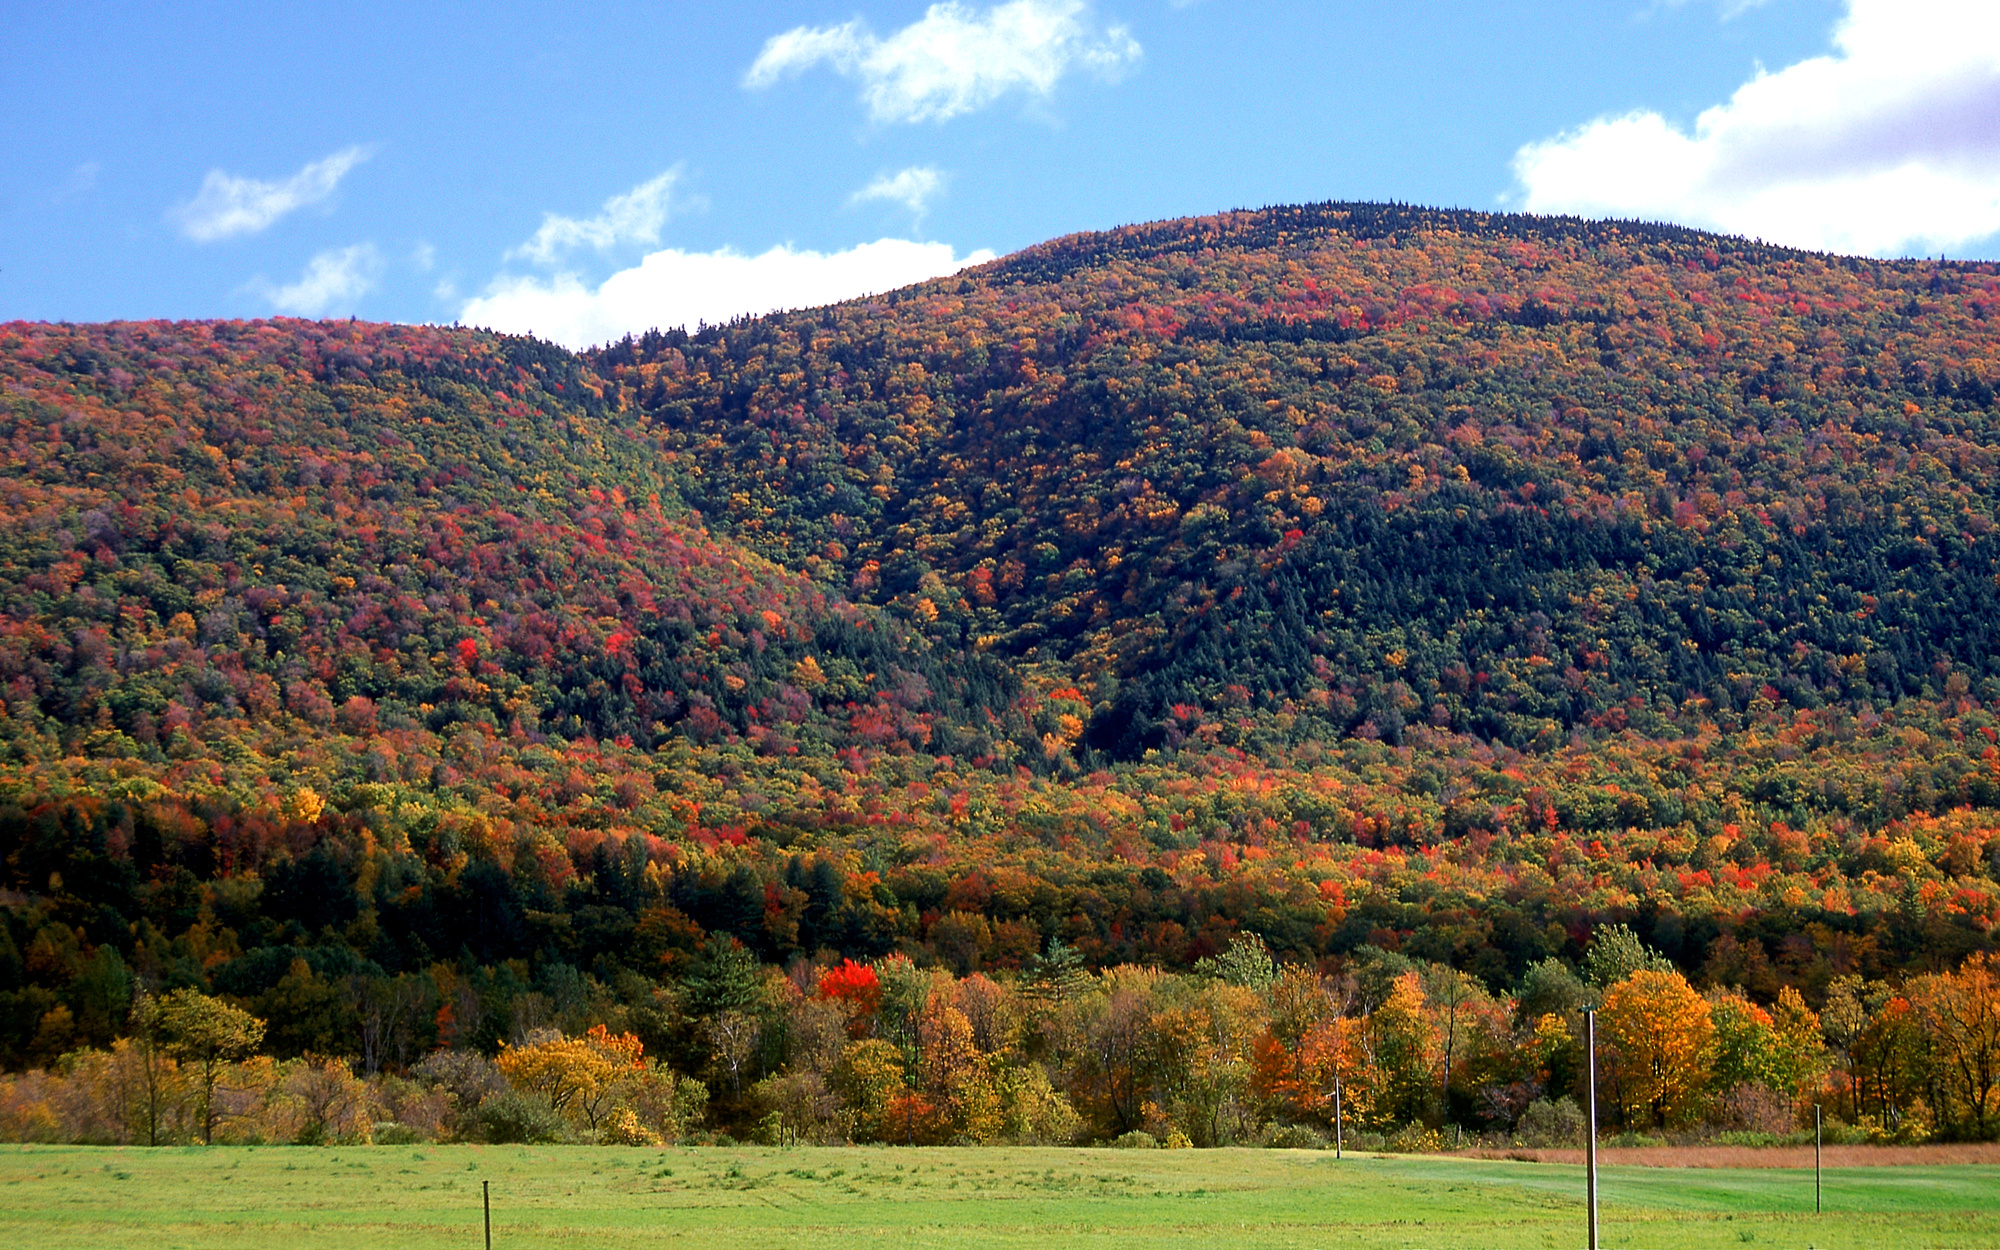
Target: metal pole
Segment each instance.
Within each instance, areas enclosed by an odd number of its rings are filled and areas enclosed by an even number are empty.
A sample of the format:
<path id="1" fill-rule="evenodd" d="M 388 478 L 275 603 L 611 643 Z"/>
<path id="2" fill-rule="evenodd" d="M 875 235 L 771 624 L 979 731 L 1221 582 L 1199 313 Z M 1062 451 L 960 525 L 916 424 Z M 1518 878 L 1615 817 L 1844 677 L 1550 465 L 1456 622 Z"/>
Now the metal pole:
<path id="1" fill-rule="evenodd" d="M 1822 1156 L 1822 1107 L 1816 1103 L 1815 1110 L 1815 1208 L 1817 1213 L 1823 1213 Z"/>
<path id="2" fill-rule="evenodd" d="M 1342 1090 L 1342 1083 L 1341 1079 L 1337 1074 L 1334 1094 L 1335 1098 L 1336 1160 L 1341 1160 L 1343 1151 Z"/>
<path id="3" fill-rule="evenodd" d="M 486 1250 L 492 1250 L 492 1240 L 490 1198 L 490 1182 L 482 1180 L 482 1196 L 484 1215 L 485 1243 Z"/>
<path id="4" fill-rule="evenodd" d="M 1595 1010 L 1586 1010 L 1584 1014 L 1587 1076 L 1586 1086 L 1587 1122 L 1586 1155 L 1586 1168 L 1588 1223 L 1588 1250 L 1599 1250 L 1598 1180 L 1597 1173 L 1597 1106 L 1595 1064 Z"/>

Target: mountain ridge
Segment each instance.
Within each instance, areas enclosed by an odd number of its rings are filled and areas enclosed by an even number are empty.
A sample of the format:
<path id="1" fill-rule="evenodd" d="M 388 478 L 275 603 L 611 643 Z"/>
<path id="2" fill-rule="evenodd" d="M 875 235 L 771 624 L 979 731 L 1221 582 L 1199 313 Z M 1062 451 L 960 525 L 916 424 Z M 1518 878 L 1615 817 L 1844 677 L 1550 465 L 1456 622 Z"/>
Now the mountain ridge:
<path id="1" fill-rule="evenodd" d="M 0 889 L 0 1060 L 53 1059 L 58 1005 L 77 1044 L 116 1034 L 118 984 L 186 985 L 275 1006 L 296 958 L 317 978 L 471 977 L 492 1000 L 479 1045 L 504 1039 L 510 995 L 590 992 L 635 1011 L 722 933 L 769 962 L 899 952 L 959 969 L 1024 969 L 1057 938 L 1094 963 L 1192 964 L 1255 932 L 1282 958 L 1334 966 L 1371 946 L 1452 964 L 1498 988 L 1618 920 L 1687 969 L 1819 992 L 1845 970 L 1876 976 L 1990 947 L 2000 915 L 2000 665 L 1994 266 L 1833 259 L 1670 229 L 1333 204 L 1070 237 L 885 297 L 613 343 L 588 354 L 466 329 L 299 322 L 0 326 Z"/>
<path id="2" fill-rule="evenodd" d="M 1791 253 L 1679 229 L 1540 220 L 1475 244 L 1441 226 L 1488 216 L 1411 210 L 1377 213 L 1351 234 L 1339 229 L 1354 213 L 1339 205 L 1146 226 L 1053 242 L 955 279 L 915 288 L 894 300 L 849 304 L 871 320 L 865 337 L 846 332 L 836 311 L 782 317 L 712 339 L 732 345 L 704 366 L 685 402 L 644 362 L 644 341 L 605 348 L 594 357 L 612 377 L 646 376 L 632 400 L 684 441 L 699 429 L 712 455 L 687 447 L 710 481 L 735 478 L 727 490 L 694 486 L 694 499 L 714 516 L 728 517 L 732 498 L 766 492 L 759 501 L 790 527 L 782 544 L 763 536 L 768 523 L 742 514 L 740 534 L 775 558 L 797 565 L 840 543 L 837 529 L 864 515 L 863 534 L 912 528 L 934 550 L 957 546 L 938 560 L 894 540 L 858 544 L 842 564 L 852 590 L 868 598 L 866 560 L 873 559 L 903 585 L 936 571 L 979 599 L 1001 581 L 1037 573 L 1035 552 L 1083 586 L 1081 608 L 1118 589 L 1103 567 L 1082 568 L 1094 545 L 1168 556 L 1176 566 L 1160 581 L 1202 584 L 1215 561 L 1185 560 L 1145 526 L 1200 510 L 1220 538 L 1221 563 L 1248 562 L 1292 539 L 1313 547 L 1321 514 L 1270 506 L 1274 488 L 1331 516 L 1420 507 L 1439 492 L 1470 492 L 1480 512 L 1524 511 L 1582 531 L 1561 539 L 1572 552 L 1592 545 L 1635 546 L 1615 532 L 1637 526 L 1646 548 L 1656 525 L 1673 524 L 1698 548 L 1711 522 L 1725 517 L 1769 531 L 1773 506 L 1782 509 L 1778 529 L 1814 526 L 1808 545 L 1829 543 L 1824 504 L 1745 477 L 1732 458 L 1764 461 L 1801 477 L 1793 452 L 1773 447 L 1771 436 L 1881 442 L 1912 416 L 1921 442 L 1925 405 L 1989 412 L 1992 389 L 1979 372 L 1943 370 L 1920 379 L 1876 378 L 1877 337 L 1909 336 L 1911 290 L 1946 296 L 1928 315 L 1982 321 L 1992 294 L 1991 274 L 1973 265 L 1949 280 L 1961 290 L 1945 292 L 1945 271 Z M 791 467 L 781 488 L 768 475 L 742 474 L 716 448 L 738 445 L 759 424 L 773 445 L 784 443 L 822 464 L 832 455 L 869 462 L 887 493 L 879 507 L 826 477 L 810 481 Z M 890 333 L 903 335 L 902 358 L 925 352 L 912 402 L 929 404 L 917 444 L 885 416 L 884 398 L 904 383 L 878 368 L 866 395 L 848 400 L 813 379 L 847 374 Z M 1055 514 L 1014 521 L 1019 499 L 984 507 L 941 489 L 947 482 L 1005 489 L 1014 458 L 1046 452 L 1044 438 L 1061 454 L 1087 457 L 1092 465 L 1078 472 L 1041 454 L 1033 470 L 1062 480 Z M 1021 301 L 1020 266 L 1045 255 L 1069 256 L 1063 274 L 1087 272 L 1091 255 L 1109 267 L 1093 292 L 1048 285 L 1014 325 L 1008 301 Z M 1040 631 L 1063 600 L 1016 595 L 1020 613 L 971 614 L 974 629 L 1019 653 L 1033 648 L 1007 629 Z M 1255 354 L 1269 365 L 1248 386 L 1210 387 L 1175 376 L 1164 362 L 1131 368 L 1133 348 L 1173 354 L 1180 374 Z M 1146 675 L 1171 663 L 1158 656 L 1086 658 L 1081 677 Z M 1005 531 L 996 540 L 926 512 L 926 497 L 973 504 L 976 519 Z M 1212 252 L 1206 271 L 1134 271 L 1134 258 L 1179 257 L 1193 248 Z M 1690 354 L 1709 376 L 1696 385 L 1673 387 L 1645 370 Z M 1607 263 L 1650 284 L 1648 291 L 1601 289 L 1579 281 Z M 1814 652 L 1853 654 L 1852 639 L 1831 618 L 1814 621 Z M 1965 583 L 1951 617 L 1961 624 L 1991 617 L 1990 595 Z M 765 360 L 784 358 L 789 391 L 739 384 Z M 1707 684 L 1670 666 L 1645 676 L 1655 695 Z M 812 371 L 810 350 L 782 341 L 827 331 L 841 344 Z M 1377 239 L 1429 228 L 1433 243 L 1379 253 Z M 1991 449 L 1953 429 L 1948 450 L 1982 465 Z M 1839 581 L 1864 584 L 1864 593 L 1904 592 L 1864 569 L 1843 571 Z M 1386 647 L 1348 649 L 1350 665 L 1380 672 Z M 1566 247 L 1588 244 L 1617 254 L 1606 259 L 1537 249 L 1549 237 Z M 1804 434 L 1784 405 L 1834 418 L 1834 424 Z M 1233 232 L 1276 248 L 1276 252 L 1214 250 Z M 1670 604 L 1685 638 L 1708 605 Z M 1104 489 L 1115 465 L 1131 498 L 1121 510 Z M 1973 644 L 1952 654 L 1983 672 L 1990 648 Z M 1858 475 L 1833 486 L 1880 496 L 1879 484 Z M 1992 546 L 1971 540 L 1965 553 L 1991 572 Z M 992 345 L 1011 334 L 1020 361 L 995 360 Z M 1475 671 L 1494 667 L 1446 648 L 1435 667 L 1463 660 Z M 1643 552 L 1686 568 L 1714 556 Z M 1193 447 L 1206 464 L 1175 461 L 1170 443 Z M 1155 241 L 1127 255 L 1116 248 L 1126 233 Z M 1273 423 L 1257 406 L 1282 403 L 1293 420 Z M 1850 394 L 1808 400 L 1829 377 Z M 788 404 L 797 430 L 780 430 L 770 413 Z M 1065 541 L 1078 512 L 1088 513 L 1089 534 Z M 1456 504 L 1431 522 L 1450 528 L 1465 521 Z M 1480 731 L 1531 739 L 1486 717 Z M 1550 372 L 1544 349 L 1561 361 L 1559 383 L 1540 376 Z M 1279 228 L 1311 217 L 1312 238 Z M 1968 524 L 1991 526 L 1990 504 L 1982 504 Z M 1767 325 L 1779 294 L 1785 298 L 1778 332 Z M 1431 633 L 1467 627 L 1463 611 Z M 1800 341 L 1823 339 L 1813 357 L 1800 356 Z M 1312 251 L 1314 239 L 1337 238 L 1339 248 Z M 1584 718 L 1572 712 L 1555 719 L 1572 729 Z M 1155 618 L 1167 607 L 1156 599 L 1142 606 Z M 1084 655 L 1112 644 L 1079 640 Z M 818 489 L 838 505 L 812 507 Z M 1797 640 L 1765 636 L 1765 650 Z M 1674 442 L 1656 437 L 1662 414 Z M 703 350 L 689 340 L 661 351 Z M 1927 668 L 1936 655 L 1901 659 Z M 1745 289 L 1751 277 L 1779 290 Z M 1791 680 L 1768 670 L 1763 685 Z M 1863 512 L 1894 506 L 1878 497 Z M 1151 714 L 1175 700 L 1152 698 Z M 739 366 L 730 353 L 759 357 Z M 1662 399 L 1682 407 L 1661 414 Z"/>

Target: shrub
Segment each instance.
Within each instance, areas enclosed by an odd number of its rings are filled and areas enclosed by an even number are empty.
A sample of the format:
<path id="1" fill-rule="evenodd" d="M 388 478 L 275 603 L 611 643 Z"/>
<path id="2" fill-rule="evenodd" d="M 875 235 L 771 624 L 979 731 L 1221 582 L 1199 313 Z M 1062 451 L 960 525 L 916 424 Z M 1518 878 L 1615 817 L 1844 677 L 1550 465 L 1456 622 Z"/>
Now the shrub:
<path id="1" fill-rule="evenodd" d="M 444 1116 L 444 1126 L 451 1136 L 463 1140 L 480 1135 L 479 1110 L 486 1099 L 508 1089 L 507 1082 L 492 1061 L 475 1051 L 452 1050 L 432 1053 L 412 1068 L 412 1077 L 425 1086 L 448 1095 L 449 1106 Z"/>
<path id="2" fill-rule="evenodd" d="M 632 1108 L 620 1106 L 606 1118 L 602 1136 L 606 1144 L 633 1146 L 657 1146 L 662 1144 L 661 1136 L 644 1125 Z"/>
<path id="3" fill-rule="evenodd" d="M 1268 1134 L 1265 1145 L 1273 1149 L 1326 1149 L 1330 1144 L 1329 1139 L 1308 1125 L 1287 1124 L 1273 1127 Z"/>
<path id="4" fill-rule="evenodd" d="M 1536 1148 L 1581 1147 L 1587 1127 L 1584 1112 L 1572 1098 L 1564 1096 L 1554 1100 L 1536 1099 L 1525 1109 L 1516 1126 L 1515 1134 L 1522 1144 Z"/>
<path id="5" fill-rule="evenodd" d="M 430 1140 L 421 1130 L 414 1126 L 391 1121 L 384 1121 L 373 1124 L 372 1139 L 374 1144 L 386 1146 L 420 1144 Z"/>
<path id="6" fill-rule="evenodd" d="M 515 1091 L 506 1091 L 485 1098 L 478 1107 L 477 1116 L 480 1136 L 484 1141 L 495 1144 L 543 1144 L 564 1141 L 568 1126 L 561 1116 L 540 1101 Z"/>
<path id="7" fill-rule="evenodd" d="M 1112 1141 L 1111 1145 L 1118 1148 L 1137 1149 L 1157 1149 L 1160 1141 L 1151 1134 L 1142 1130 L 1134 1130 L 1121 1135 Z"/>
<path id="8" fill-rule="evenodd" d="M 1414 1122 L 1399 1129 L 1387 1139 L 1382 1149 L 1394 1153 L 1441 1153 L 1445 1148 L 1444 1140 L 1438 1132 L 1419 1123 Z"/>
<path id="9" fill-rule="evenodd" d="M 1723 1091 L 1711 1101 L 1707 1125 L 1722 1132 L 1741 1132 L 1774 1136 L 1786 1134 L 1797 1127 L 1797 1115 L 1791 1099 L 1761 1084 L 1741 1082 Z"/>
<path id="10" fill-rule="evenodd" d="M 1083 1124 L 1082 1118 L 1064 1094 L 1054 1088 L 1045 1069 L 1038 1063 L 1026 1063 L 1007 1069 L 999 1078 L 1003 1135 L 1017 1144 L 1032 1145 L 1066 1145 L 1075 1141 Z"/>

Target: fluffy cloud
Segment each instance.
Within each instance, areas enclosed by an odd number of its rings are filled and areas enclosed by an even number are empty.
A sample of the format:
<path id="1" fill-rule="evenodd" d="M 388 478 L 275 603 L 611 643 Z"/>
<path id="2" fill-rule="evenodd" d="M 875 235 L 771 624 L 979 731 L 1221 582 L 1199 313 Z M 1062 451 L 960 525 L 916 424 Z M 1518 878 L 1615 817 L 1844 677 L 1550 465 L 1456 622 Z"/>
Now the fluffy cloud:
<path id="1" fill-rule="evenodd" d="M 315 316 L 348 307 L 374 287 L 382 268 L 381 256 L 372 244 L 364 243 L 340 249 L 321 252 L 311 259 L 298 282 L 279 287 L 257 284 L 277 310 L 306 316 Z"/>
<path id="2" fill-rule="evenodd" d="M 981 108 L 1015 88 L 1045 96 L 1073 68 L 1113 75 L 1141 55 L 1141 48 L 1123 26 L 1095 29 L 1085 0 L 1014 0 L 981 13 L 956 2 L 931 5 L 922 19 L 882 39 L 857 20 L 835 27 L 799 27 L 770 38 L 743 80 L 747 87 L 761 88 L 822 63 L 861 81 L 863 101 L 877 121 L 942 120 Z"/>
<path id="3" fill-rule="evenodd" d="M 1835 52 L 1754 77 L 1724 103 L 1704 111 L 1688 134 L 1652 111 L 1599 119 L 1575 131 L 1521 148 L 1513 163 L 1528 211 L 1665 219 L 1810 248 L 1881 255 L 1945 249 L 2000 232 L 2000 7 L 1989 0 L 1849 0 L 1849 11 L 1834 33 Z"/>
<path id="4" fill-rule="evenodd" d="M 369 150 L 357 145 L 308 164 L 290 178 L 276 182 L 229 175 L 220 170 L 210 170 L 195 198 L 173 211 L 185 236 L 199 242 L 208 242 L 233 236 L 260 232 L 289 213 L 328 198 L 348 172 L 369 157 Z"/>
<path id="5" fill-rule="evenodd" d="M 942 193 L 944 180 L 942 172 L 933 167 L 909 167 L 892 174 L 883 174 L 850 197 L 850 202 L 887 201 L 904 205 L 919 217 L 924 215 L 931 201 Z"/>
<path id="6" fill-rule="evenodd" d="M 638 266 L 616 273 L 593 289 L 571 274 L 548 279 L 507 277 L 496 280 L 485 294 L 466 303 L 457 318 L 464 323 L 539 336 L 577 349 L 654 328 L 724 322 L 735 316 L 825 304 L 906 285 L 992 259 L 986 250 L 960 258 L 950 245 L 886 239 L 830 254 L 779 247 L 751 257 L 728 249 L 702 254 L 669 249 L 648 255 Z"/>
<path id="7" fill-rule="evenodd" d="M 582 245 L 602 250 L 623 243 L 656 243 L 671 210 L 671 192 L 681 172 L 677 166 L 625 193 L 606 200 L 597 216 L 581 220 L 548 213 L 533 237 L 507 254 L 509 258 L 524 258 L 543 264 L 553 263 L 562 253 Z"/>

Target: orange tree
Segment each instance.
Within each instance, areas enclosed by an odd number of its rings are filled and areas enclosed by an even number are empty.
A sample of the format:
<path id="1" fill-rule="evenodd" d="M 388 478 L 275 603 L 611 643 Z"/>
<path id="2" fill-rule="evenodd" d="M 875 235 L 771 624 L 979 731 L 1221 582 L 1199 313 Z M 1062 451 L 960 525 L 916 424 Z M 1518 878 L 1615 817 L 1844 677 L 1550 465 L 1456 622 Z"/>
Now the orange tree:
<path id="1" fill-rule="evenodd" d="M 1677 971 L 1640 970 L 1612 986 L 1605 994 L 1600 1014 L 1606 1038 L 1617 1052 L 1621 1113 L 1642 1114 L 1661 1125 L 1688 1122 L 1699 1112 L 1701 1095 L 1710 1079 L 1715 1030 L 1710 1006 Z"/>
<path id="2" fill-rule="evenodd" d="M 1295 1120 L 1308 1120 L 1331 1126 L 1335 1118 L 1334 1095 L 1337 1080 L 1342 1086 L 1345 1116 L 1366 1123 L 1372 1106 L 1373 1074 L 1365 1020 L 1347 1015 L 1324 978 L 1304 967 L 1287 966 L 1268 990 L 1269 1022 L 1252 1046 L 1250 1090 L 1266 1109 Z"/>

